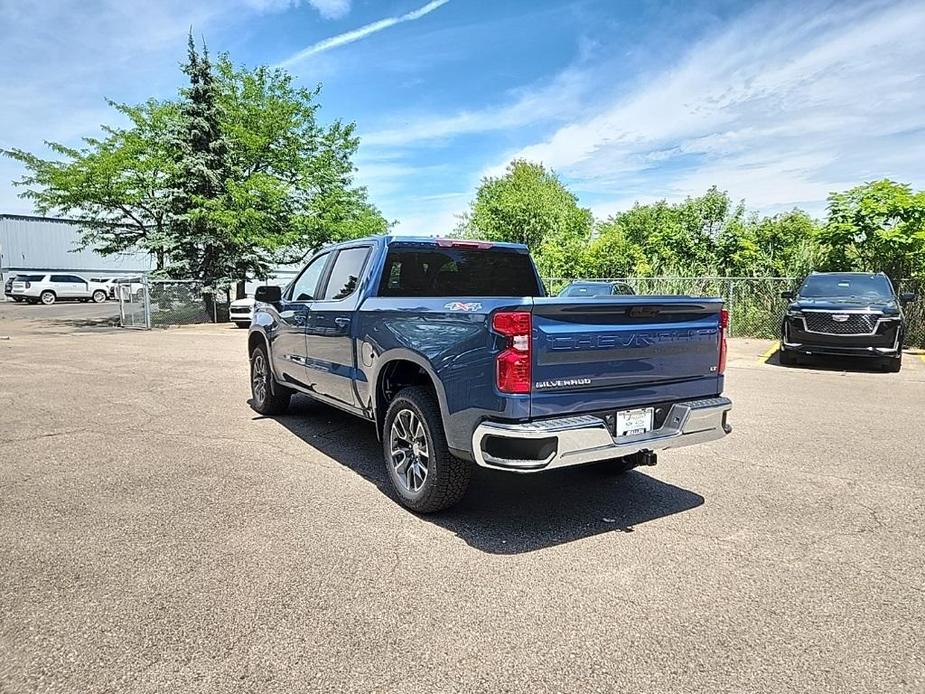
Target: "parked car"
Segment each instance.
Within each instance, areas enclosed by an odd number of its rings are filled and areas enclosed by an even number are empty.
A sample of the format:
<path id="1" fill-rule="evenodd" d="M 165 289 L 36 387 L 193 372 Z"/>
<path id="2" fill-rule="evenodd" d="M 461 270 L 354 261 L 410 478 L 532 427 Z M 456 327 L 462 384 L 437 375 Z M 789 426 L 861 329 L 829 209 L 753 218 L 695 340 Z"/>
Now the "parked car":
<path id="1" fill-rule="evenodd" d="M 235 323 L 238 328 L 246 328 L 250 326 L 254 313 L 255 301 L 253 297 L 246 297 L 230 302 L 229 311 L 230 320 Z"/>
<path id="2" fill-rule="evenodd" d="M 31 303 L 39 303 L 50 305 L 60 300 L 69 300 L 92 301 L 98 303 L 106 301 L 109 296 L 105 285 L 91 281 L 77 275 L 47 273 L 49 274 L 39 274 L 17 275 L 12 284 L 12 295 L 14 299 L 18 297 Z"/>
<path id="3" fill-rule="evenodd" d="M 401 503 L 420 513 L 448 508 L 463 496 L 474 466 L 526 473 L 606 460 L 613 472 L 656 462 L 656 451 L 715 440 L 732 431 L 726 419 L 733 404 L 723 393 L 728 318 L 721 299 L 668 296 L 589 298 L 547 297 L 525 245 L 387 236 L 346 242 L 318 252 L 286 290 L 269 286 L 256 288 L 256 308 L 248 339 L 253 410 L 268 416 L 285 412 L 293 393 L 302 393 L 374 423 L 381 439 L 388 476 Z"/>
<path id="4" fill-rule="evenodd" d="M 573 281 L 559 292 L 558 296 L 563 297 L 581 297 L 585 296 L 600 297 L 626 295 L 635 295 L 636 292 L 628 284 L 619 282 L 591 281 Z"/>
<path id="5" fill-rule="evenodd" d="M 108 299 L 115 299 L 115 293 L 114 286 L 117 279 L 116 277 L 94 277 L 89 280 L 95 283 L 102 284 L 106 289 Z"/>
<path id="6" fill-rule="evenodd" d="M 127 302 L 140 302 L 144 296 L 144 284 L 143 277 L 117 277 L 112 280 L 111 289 L 111 296 L 115 299 L 121 297 L 121 300 Z"/>
<path id="7" fill-rule="evenodd" d="M 902 363 L 902 351 L 905 328 L 904 306 L 917 298 L 914 293 L 897 294 L 889 278 L 884 273 L 813 273 L 806 277 L 796 292 L 786 291 L 780 295 L 790 301 L 781 326 L 780 363 L 787 365 L 796 364 L 803 355 L 856 356 L 877 359 L 886 370 L 899 373 Z"/>
<path id="8" fill-rule="evenodd" d="M 21 296 L 14 296 L 13 293 L 12 288 L 14 280 L 20 276 L 18 275 L 12 275 L 4 282 L 4 296 L 12 299 L 17 302 L 25 301 L 25 298 Z"/>

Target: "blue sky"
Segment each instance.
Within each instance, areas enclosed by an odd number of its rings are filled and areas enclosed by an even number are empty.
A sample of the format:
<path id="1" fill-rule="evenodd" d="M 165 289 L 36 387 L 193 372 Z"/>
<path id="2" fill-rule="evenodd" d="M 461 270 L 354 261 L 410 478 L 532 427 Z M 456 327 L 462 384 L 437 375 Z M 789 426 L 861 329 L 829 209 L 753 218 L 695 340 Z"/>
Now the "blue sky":
<path id="1" fill-rule="evenodd" d="M 798 205 L 822 214 L 826 193 L 885 176 L 925 188 L 925 4 L 921 2 L 653 2 L 506 0 L 225 0 L 138 2 L 111 0 L 43 0 L 42 4 L 0 0 L 0 87 L 5 98 L 0 114 L 0 146 L 40 150 L 43 138 L 73 143 L 114 119 L 103 98 L 131 101 L 173 93 L 182 79 L 177 67 L 183 56 L 188 27 L 205 37 L 212 52 L 228 51 L 238 63 L 283 65 L 307 85 L 322 82 L 322 116 L 356 121 L 362 140 L 357 177 L 400 233 L 444 233 L 452 228 L 483 176 L 498 174 L 514 156 L 545 162 L 601 217 L 629 206 L 634 200 L 680 199 L 715 184 L 759 210 L 770 213 Z M 0 160 L 0 212 L 30 212 L 8 181 L 20 174 L 17 164 Z"/>

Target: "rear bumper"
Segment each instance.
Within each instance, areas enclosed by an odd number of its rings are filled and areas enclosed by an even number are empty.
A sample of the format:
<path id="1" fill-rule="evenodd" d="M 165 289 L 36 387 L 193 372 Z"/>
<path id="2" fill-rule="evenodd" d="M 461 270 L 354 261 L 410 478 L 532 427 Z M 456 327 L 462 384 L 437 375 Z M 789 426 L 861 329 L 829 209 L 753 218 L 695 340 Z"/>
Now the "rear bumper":
<path id="1" fill-rule="evenodd" d="M 727 422 L 727 416 L 732 407 L 732 400 L 722 397 L 674 403 L 660 428 L 641 434 L 618 439 L 612 436 L 604 420 L 594 415 L 581 415 L 524 423 L 483 422 L 475 430 L 472 441 L 474 459 L 482 467 L 522 472 L 531 472 L 588 463 L 627 456 L 644 451 L 656 451 L 703 443 L 721 438 L 731 432 L 731 426 Z M 517 442 L 534 443 L 523 447 L 538 453 L 537 457 L 523 458 L 502 457 L 486 451 L 499 441 L 504 445 L 494 447 L 517 451 Z"/>

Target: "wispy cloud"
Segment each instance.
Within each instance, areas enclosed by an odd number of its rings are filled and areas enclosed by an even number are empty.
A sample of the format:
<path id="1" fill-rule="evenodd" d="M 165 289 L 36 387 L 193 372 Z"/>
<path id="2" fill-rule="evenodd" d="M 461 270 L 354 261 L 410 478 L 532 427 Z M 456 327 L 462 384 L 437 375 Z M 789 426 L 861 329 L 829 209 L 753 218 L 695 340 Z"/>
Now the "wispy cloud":
<path id="1" fill-rule="evenodd" d="M 307 0 L 308 4 L 314 8 L 321 16 L 327 19 L 338 19 L 347 15 L 351 7 L 351 0 Z M 300 5 L 300 0 L 242 0 L 245 4 L 260 11 L 279 11 Z"/>
<path id="2" fill-rule="evenodd" d="M 591 86 L 589 73 L 576 69 L 567 69 L 542 85 L 516 90 L 510 95 L 513 100 L 509 103 L 445 115 L 428 115 L 395 118 L 400 122 L 384 129 L 362 134 L 363 146 L 388 147 L 428 144 L 433 141 L 450 139 L 462 135 L 503 130 L 541 122 L 559 121 L 574 114 L 583 95 Z"/>
<path id="3" fill-rule="evenodd" d="M 402 23 L 418 20 L 449 2 L 449 0 L 434 0 L 417 9 L 398 16 L 388 17 L 347 32 L 342 33 L 319 41 L 296 53 L 280 62 L 278 66 L 285 67 L 292 66 L 313 55 L 344 45 L 358 41 L 368 36 Z"/>
<path id="4" fill-rule="evenodd" d="M 508 153 L 486 172 L 498 173 L 513 156 L 541 161 L 559 171 L 586 197 L 632 200 L 631 196 L 675 197 L 700 192 L 714 183 L 764 209 L 782 205 L 820 203 L 829 191 L 875 177 L 890 176 L 923 184 L 920 162 L 925 154 L 925 72 L 917 68 L 925 63 L 925 6 L 920 1 L 890 4 L 806 6 L 783 15 L 776 4 L 762 6 L 691 49 L 683 60 L 662 75 L 653 75 L 645 87 L 618 98 L 590 116 L 572 121 L 538 142 Z"/>

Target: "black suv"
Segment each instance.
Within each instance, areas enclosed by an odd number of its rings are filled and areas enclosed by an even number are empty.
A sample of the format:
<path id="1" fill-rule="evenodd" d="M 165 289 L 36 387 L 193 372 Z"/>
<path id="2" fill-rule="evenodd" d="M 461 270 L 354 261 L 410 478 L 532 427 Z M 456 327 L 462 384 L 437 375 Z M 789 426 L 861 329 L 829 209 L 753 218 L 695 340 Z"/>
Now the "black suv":
<path id="1" fill-rule="evenodd" d="M 886 370 L 896 372 L 900 371 L 905 324 L 902 307 L 917 298 L 912 292 L 897 295 L 888 277 L 882 273 L 813 273 L 806 277 L 797 292 L 785 291 L 780 296 L 791 301 L 782 323 L 780 358 L 781 364 L 790 365 L 796 363 L 800 355 L 838 355 L 877 358 Z"/>

